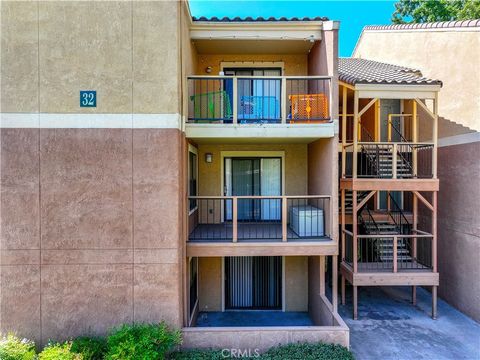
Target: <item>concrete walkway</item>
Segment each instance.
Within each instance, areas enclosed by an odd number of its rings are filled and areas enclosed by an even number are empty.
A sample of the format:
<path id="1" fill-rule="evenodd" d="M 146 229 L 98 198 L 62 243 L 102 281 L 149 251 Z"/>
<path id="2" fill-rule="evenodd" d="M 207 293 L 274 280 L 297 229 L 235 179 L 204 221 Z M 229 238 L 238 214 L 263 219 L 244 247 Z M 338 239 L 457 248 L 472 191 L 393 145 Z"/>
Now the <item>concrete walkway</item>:
<path id="1" fill-rule="evenodd" d="M 339 313 L 346 322 L 350 329 L 350 340 L 351 348 L 357 360 L 423 359 L 438 360 L 446 359 L 451 360 L 464 359 L 475 360 L 480 359 L 480 324 L 467 317 L 443 301 L 439 299 L 438 304 L 438 320 L 431 320 L 431 294 L 422 288 L 417 288 L 417 305 L 413 306 L 410 302 L 410 287 L 361 287 L 359 293 L 358 321 L 352 320 L 351 287 L 347 287 L 347 297 L 345 306 L 339 305 Z"/>

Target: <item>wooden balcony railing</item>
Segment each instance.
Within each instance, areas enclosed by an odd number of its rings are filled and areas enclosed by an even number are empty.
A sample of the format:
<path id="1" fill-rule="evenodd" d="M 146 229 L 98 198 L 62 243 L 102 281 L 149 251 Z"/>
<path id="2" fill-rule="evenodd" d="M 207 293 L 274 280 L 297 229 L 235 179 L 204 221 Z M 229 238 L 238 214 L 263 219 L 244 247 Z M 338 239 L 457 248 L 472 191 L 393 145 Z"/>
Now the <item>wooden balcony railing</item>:
<path id="1" fill-rule="evenodd" d="M 359 142 L 357 145 L 357 158 L 354 160 L 353 151 L 354 143 L 348 143 L 343 146 L 342 153 L 342 171 L 343 177 L 349 178 L 354 177 L 363 178 L 418 179 L 433 179 L 434 143 L 416 143 L 394 142 Z"/>
<path id="2" fill-rule="evenodd" d="M 332 106 L 331 77 L 317 76 L 294 77 L 276 76 L 191 76 L 187 78 L 188 94 L 188 123 L 258 124 L 263 123 L 269 124 L 288 123 L 319 123 L 331 121 Z"/>
<path id="3" fill-rule="evenodd" d="M 189 197 L 189 200 L 197 202 L 195 210 L 191 212 L 189 227 L 189 241 L 201 241 L 216 242 L 229 241 L 233 242 L 246 241 L 293 241 L 329 239 L 332 226 L 332 216 L 331 197 L 324 195 L 305 195 L 301 196 L 201 196 Z"/>
<path id="4" fill-rule="evenodd" d="M 431 271 L 435 267 L 433 263 L 434 259 L 433 255 L 433 235 L 419 230 L 414 231 L 409 235 L 400 234 L 396 235 L 385 235 L 381 234 L 363 235 L 358 235 L 354 237 L 353 233 L 347 230 L 343 230 L 342 249 L 342 260 L 352 268 L 354 273 L 365 272 L 391 272 L 395 273 L 401 271 L 415 270 L 420 271 Z"/>

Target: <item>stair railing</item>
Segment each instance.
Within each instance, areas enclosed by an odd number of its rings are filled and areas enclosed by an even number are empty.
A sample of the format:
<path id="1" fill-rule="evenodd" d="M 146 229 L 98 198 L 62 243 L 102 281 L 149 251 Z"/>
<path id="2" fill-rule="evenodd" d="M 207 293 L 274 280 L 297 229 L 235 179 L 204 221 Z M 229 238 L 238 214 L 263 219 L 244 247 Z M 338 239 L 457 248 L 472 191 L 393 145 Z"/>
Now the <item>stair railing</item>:
<path id="1" fill-rule="evenodd" d="M 411 225 L 405 215 L 403 211 L 389 191 L 388 195 L 390 203 L 391 209 L 388 209 L 388 214 L 393 221 L 396 227 L 397 227 L 397 231 L 401 234 L 409 234 Z"/>
<path id="2" fill-rule="evenodd" d="M 376 230 L 375 234 L 379 234 L 380 230 L 377 223 L 374 218 L 369 209 L 368 206 L 364 206 L 358 217 L 359 221 L 363 226 L 365 230 L 368 235 L 372 234 L 366 225 L 367 221 L 368 222 L 373 224 Z"/>
<path id="3" fill-rule="evenodd" d="M 414 148 L 404 136 L 400 130 L 394 125 L 392 121 L 388 121 L 391 128 L 392 129 L 399 135 L 402 143 L 406 143 L 409 149 L 409 152 L 413 154 L 414 150 Z M 397 150 L 397 156 L 399 156 L 403 164 L 407 165 L 407 166 L 412 173 L 413 176 L 415 176 L 413 167 L 413 163 L 406 158 L 405 157 L 401 151 Z"/>
<path id="4" fill-rule="evenodd" d="M 364 136 L 368 139 L 368 142 L 371 142 L 375 147 L 375 156 L 371 155 L 371 150 L 367 150 L 363 146 L 361 151 L 366 157 L 369 164 L 370 171 L 375 177 L 379 176 L 380 172 L 380 161 L 379 163 L 380 155 L 380 148 L 378 144 L 374 144 L 375 142 L 374 138 L 364 126 L 360 121 L 359 126 L 361 133 L 361 137 L 363 140 Z"/>

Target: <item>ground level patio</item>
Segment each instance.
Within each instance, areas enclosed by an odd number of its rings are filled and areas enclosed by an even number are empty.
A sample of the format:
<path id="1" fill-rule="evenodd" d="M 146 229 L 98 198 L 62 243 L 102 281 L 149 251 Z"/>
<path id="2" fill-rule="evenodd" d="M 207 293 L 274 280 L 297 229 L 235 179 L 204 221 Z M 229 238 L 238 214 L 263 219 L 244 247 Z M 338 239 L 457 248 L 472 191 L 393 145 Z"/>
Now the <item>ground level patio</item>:
<path id="1" fill-rule="evenodd" d="M 352 320 L 351 316 L 352 310 L 351 287 L 347 286 L 347 305 L 339 305 L 339 312 L 350 329 L 350 347 L 357 360 L 382 359 L 433 359 L 437 360 L 446 359 L 480 359 L 480 325 L 443 301 L 438 299 L 438 320 L 432 320 L 429 316 L 431 308 L 431 296 L 424 288 L 417 287 L 417 302 L 415 306 L 410 303 L 411 296 L 410 287 L 359 287 L 359 320 Z"/>

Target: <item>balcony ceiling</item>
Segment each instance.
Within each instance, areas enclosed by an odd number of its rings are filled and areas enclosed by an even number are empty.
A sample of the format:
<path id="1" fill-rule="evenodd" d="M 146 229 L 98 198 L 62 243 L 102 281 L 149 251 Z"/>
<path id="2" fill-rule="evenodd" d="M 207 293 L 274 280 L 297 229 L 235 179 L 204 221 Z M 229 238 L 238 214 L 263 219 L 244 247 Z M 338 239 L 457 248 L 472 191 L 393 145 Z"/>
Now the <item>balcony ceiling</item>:
<path id="1" fill-rule="evenodd" d="M 192 40 L 199 54 L 308 54 L 314 43 L 307 40 L 245 40 L 231 39 L 227 40 L 223 39 L 199 39 L 195 40 Z"/>

